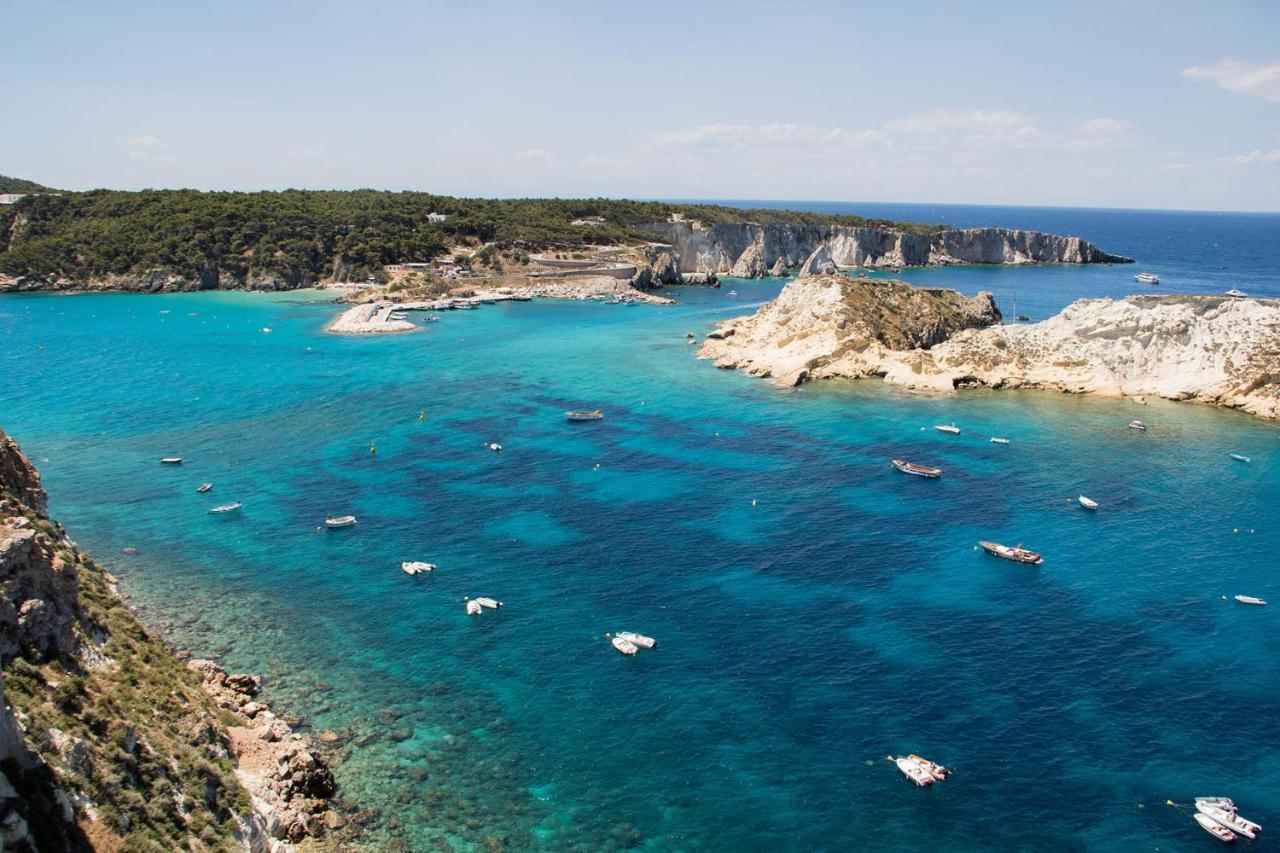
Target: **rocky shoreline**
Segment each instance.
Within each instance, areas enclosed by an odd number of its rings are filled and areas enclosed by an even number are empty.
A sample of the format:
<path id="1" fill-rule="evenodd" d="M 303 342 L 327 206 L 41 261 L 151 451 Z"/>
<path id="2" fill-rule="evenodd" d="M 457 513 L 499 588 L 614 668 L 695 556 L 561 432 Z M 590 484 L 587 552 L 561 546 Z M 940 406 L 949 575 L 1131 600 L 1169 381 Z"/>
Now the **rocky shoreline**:
<path id="1" fill-rule="evenodd" d="M 794 281 L 754 315 L 725 321 L 709 334 L 698 355 L 725 369 L 738 369 L 791 386 L 815 379 L 876 377 L 911 388 L 944 392 L 966 387 L 1023 388 L 1114 396 L 1152 396 L 1239 409 L 1264 418 L 1280 418 L 1280 300 L 1203 296 L 1133 296 L 1123 299 L 1080 299 L 1054 317 L 1036 324 L 1000 325 L 1001 318 L 989 293 L 968 299 L 953 291 L 920 289 L 903 282 L 814 275 Z"/>

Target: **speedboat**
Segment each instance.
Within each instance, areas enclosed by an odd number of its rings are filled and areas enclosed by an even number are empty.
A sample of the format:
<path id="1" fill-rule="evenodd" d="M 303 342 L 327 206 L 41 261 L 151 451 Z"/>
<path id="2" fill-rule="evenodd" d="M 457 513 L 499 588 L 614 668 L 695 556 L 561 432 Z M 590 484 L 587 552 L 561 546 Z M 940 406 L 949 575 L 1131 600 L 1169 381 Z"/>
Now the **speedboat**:
<path id="1" fill-rule="evenodd" d="M 917 760 L 907 757 L 894 758 L 890 758 L 904 775 L 918 786 L 923 787 L 931 785 L 936 781 L 934 776 L 921 764 Z"/>
<path id="2" fill-rule="evenodd" d="M 223 514 L 230 513 L 240 510 L 243 504 L 239 501 L 234 501 L 229 503 L 216 506 L 207 511 L 210 514 Z"/>
<path id="3" fill-rule="evenodd" d="M 357 517 L 350 515 L 335 517 L 326 517 L 325 522 L 325 526 L 330 529 L 340 529 L 355 526 L 357 522 Z"/>
<path id="4" fill-rule="evenodd" d="M 1147 431 L 1147 425 L 1143 421 L 1135 419 L 1128 424 L 1129 428 L 1134 429 L 1140 431 Z"/>
<path id="5" fill-rule="evenodd" d="M 1008 438 L 998 437 L 991 437 L 990 442 L 995 444 L 1006 445 L 1010 444 L 1010 440 Z"/>
<path id="6" fill-rule="evenodd" d="M 1257 833 L 1261 830 L 1261 826 L 1245 819 L 1234 813 L 1216 806 L 1196 802 L 1197 813 L 1208 817 L 1232 831 L 1251 839 L 1256 838 Z"/>
<path id="7" fill-rule="evenodd" d="M 935 762 L 923 758 L 914 754 L 909 754 L 908 759 L 915 761 L 923 767 L 938 781 L 943 781 L 951 775 L 951 770 Z"/>
<path id="8" fill-rule="evenodd" d="M 1193 816 L 1197 823 L 1207 832 L 1224 842 L 1233 842 L 1236 836 L 1233 832 L 1210 817 L 1201 813 L 1196 813 Z"/>
<path id="9" fill-rule="evenodd" d="M 259 330 L 263 333 L 271 333 L 273 330 L 269 327 L 263 327 Z"/>
<path id="10" fill-rule="evenodd" d="M 469 600 L 466 604 L 466 611 L 467 615 L 479 615 L 482 611 L 482 607 L 476 600 Z"/>
<path id="11" fill-rule="evenodd" d="M 651 649 L 656 647 L 657 641 L 653 638 L 633 632 L 625 631 L 616 632 L 614 636 L 632 644 L 637 647 Z"/>
<path id="12" fill-rule="evenodd" d="M 1235 298 L 1245 298 L 1247 294 L 1237 289 L 1233 288 L 1226 291 L 1224 295 Z"/>
<path id="13" fill-rule="evenodd" d="M 1078 496 L 1078 501 L 1082 507 L 1092 510 L 1096 510 L 1098 507 L 1098 503 L 1085 495 L 1082 494 Z"/>
<path id="14" fill-rule="evenodd" d="M 960 434 L 961 430 L 953 423 L 949 424 L 941 425 L 935 425 L 934 429 L 937 431 L 953 434 Z"/>
<path id="15" fill-rule="evenodd" d="M 566 411 L 565 416 L 568 421 L 590 421 L 603 419 L 604 416 L 601 410 L 593 411 Z"/>
<path id="16" fill-rule="evenodd" d="M 1143 272 L 1135 275 L 1135 280 L 1141 283 L 1154 285 L 1160 282 L 1159 276 L 1149 272 Z"/>
<path id="17" fill-rule="evenodd" d="M 478 598 L 472 599 L 482 607 L 488 609 L 497 609 L 503 607 L 502 603 L 494 599 L 486 597 L 476 597 Z"/>
<path id="18" fill-rule="evenodd" d="M 989 554 L 1005 559 L 1025 564 L 1037 565 L 1044 562 L 1040 554 L 1024 548 L 1020 545 L 1012 547 L 988 541 L 979 541 L 979 546 Z"/>
<path id="19" fill-rule="evenodd" d="M 1230 457 L 1235 460 L 1248 463 L 1252 461 L 1250 457 L 1241 454 L 1233 453 Z"/>
<path id="20" fill-rule="evenodd" d="M 938 478 L 942 473 L 942 469 L 908 462 L 898 459 L 894 459 L 890 461 L 894 468 L 902 472 L 910 475 L 928 478 Z"/>
<path id="21" fill-rule="evenodd" d="M 1234 801 L 1227 797 L 1197 797 L 1193 799 L 1197 806 L 1202 803 L 1206 805 L 1218 807 L 1226 811 L 1234 813 L 1236 807 Z"/>
<path id="22" fill-rule="evenodd" d="M 1235 595 L 1234 598 L 1239 603 L 1252 605 L 1263 606 L 1267 603 L 1265 600 L 1257 597 L 1244 595 Z"/>
<path id="23" fill-rule="evenodd" d="M 178 465 L 182 464 L 182 457 L 165 457 L 160 459 L 160 464 L 171 465 Z"/>
<path id="24" fill-rule="evenodd" d="M 206 482 L 200 485 L 196 490 L 197 493 L 206 493 L 212 489 L 212 483 Z"/>
<path id="25" fill-rule="evenodd" d="M 424 573 L 430 573 L 436 569 L 436 565 L 430 563 L 418 561 L 406 561 L 401 564 L 402 571 L 411 576 Z"/>
<path id="26" fill-rule="evenodd" d="M 610 641 L 612 646 L 624 655 L 633 656 L 638 652 L 638 647 L 633 643 L 619 636 L 613 636 Z"/>

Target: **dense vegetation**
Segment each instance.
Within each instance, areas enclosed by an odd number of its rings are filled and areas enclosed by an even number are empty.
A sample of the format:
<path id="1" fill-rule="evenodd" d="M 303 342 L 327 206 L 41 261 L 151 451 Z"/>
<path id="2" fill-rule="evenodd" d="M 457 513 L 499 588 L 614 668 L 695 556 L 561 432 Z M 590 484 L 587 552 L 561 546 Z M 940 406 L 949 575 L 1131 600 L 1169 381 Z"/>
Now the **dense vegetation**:
<path id="1" fill-rule="evenodd" d="M 0 175 L 0 193 L 23 193 L 46 192 L 54 192 L 56 191 L 29 180 Z"/>
<path id="2" fill-rule="evenodd" d="M 873 225 L 927 231 L 927 226 L 810 213 L 603 199 L 461 199 L 414 192 L 354 191 L 300 191 L 236 193 L 185 190 L 128 192 L 100 190 L 89 192 L 30 196 L 0 210 L 0 274 L 87 280 L 161 269 L 209 285 L 275 279 L 292 286 L 325 278 L 357 279 L 372 275 L 385 263 L 430 260 L 460 243 L 529 249 L 567 248 L 590 242 L 619 244 L 651 239 L 635 226 L 666 220 L 673 211 L 707 222 Z M 602 225 L 571 225 L 576 218 L 603 216 Z M 445 222 L 428 222 L 428 213 L 448 214 Z"/>

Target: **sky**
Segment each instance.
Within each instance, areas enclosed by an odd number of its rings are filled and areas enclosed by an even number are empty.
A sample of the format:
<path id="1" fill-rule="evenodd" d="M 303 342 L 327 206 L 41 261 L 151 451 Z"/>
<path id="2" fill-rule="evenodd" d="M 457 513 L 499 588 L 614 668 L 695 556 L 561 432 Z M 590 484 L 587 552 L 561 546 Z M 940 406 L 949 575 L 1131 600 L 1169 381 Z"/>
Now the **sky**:
<path id="1" fill-rule="evenodd" d="M 376 188 L 488 197 L 536 196 L 872 201 L 1280 211 L 1280 2 L 912 2 L 524 2 L 81 2 L 0 0 L 4 77 L 0 90 L 0 172 L 66 189 L 191 187 L 201 189 Z"/>

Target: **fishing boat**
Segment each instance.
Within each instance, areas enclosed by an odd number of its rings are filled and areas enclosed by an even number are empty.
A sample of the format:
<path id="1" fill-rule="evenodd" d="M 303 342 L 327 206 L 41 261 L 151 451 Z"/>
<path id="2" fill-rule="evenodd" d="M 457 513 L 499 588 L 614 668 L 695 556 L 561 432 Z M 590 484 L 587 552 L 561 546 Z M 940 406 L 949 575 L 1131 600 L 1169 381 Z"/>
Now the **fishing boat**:
<path id="1" fill-rule="evenodd" d="M 1000 437 L 991 437 L 989 442 L 995 444 L 1006 445 L 1010 444 L 1010 440 L 1008 438 Z"/>
<path id="2" fill-rule="evenodd" d="M 1260 825 L 1241 817 L 1233 812 L 1209 804 L 1197 802 L 1195 806 L 1198 814 L 1207 816 L 1235 833 L 1239 834 L 1254 840 L 1261 829 Z"/>
<path id="3" fill-rule="evenodd" d="M 401 564 L 402 571 L 411 576 L 426 573 L 430 573 L 436 569 L 436 565 L 430 563 L 418 561 L 406 561 Z"/>
<path id="4" fill-rule="evenodd" d="M 927 770 L 934 779 L 938 781 L 943 781 L 951 775 L 951 770 L 935 762 L 923 758 L 914 754 L 909 754 L 908 758 L 915 761 Z"/>
<path id="5" fill-rule="evenodd" d="M 1087 509 L 1094 510 L 1098 509 L 1098 503 L 1085 495 L 1082 494 L 1078 496 L 1078 501 L 1081 506 Z"/>
<path id="6" fill-rule="evenodd" d="M 1148 272 L 1142 272 L 1134 276 L 1135 280 L 1141 283 L 1154 285 L 1159 284 L 1160 280 L 1158 275 Z"/>
<path id="7" fill-rule="evenodd" d="M 908 757 L 900 757 L 894 758 L 890 755 L 889 760 L 893 761 L 903 775 L 919 787 L 923 787 L 931 785 L 936 781 L 933 775 L 922 765 L 917 761 Z"/>
<path id="8" fill-rule="evenodd" d="M 494 599 L 486 597 L 476 597 L 478 598 L 472 599 L 482 607 L 488 609 L 497 609 L 503 607 L 502 603 Z"/>
<path id="9" fill-rule="evenodd" d="M 239 501 L 232 502 L 216 506 L 207 511 L 210 514 L 223 514 L 230 513 L 240 510 L 243 504 Z"/>
<path id="10" fill-rule="evenodd" d="M 566 419 L 571 422 L 601 420 L 604 416 L 601 410 L 593 411 L 567 411 L 565 414 Z"/>
<path id="11" fill-rule="evenodd" d="M 1257 597 L 1244 595 L 1235 595 L 1234 598 L 1237 602 L 1250 605 L 1263 606 L 1267 604 L 1265 600 Z"/>
<path id="12" fill-rule="evenodd" d="M 651 649 L 656 647 L 657 641 L 653 638 L 633 632 L 625 631 L 616 632 L 614 636 L 639 647 Z"/>
<path id="13" fill-rule="evenodd" d="M 1230 457 L 1235 460 L 1248 463 L 1252 461 L 1251 457 L 1240 454 L 1234 453 Z"/>
<path id="14" fill-rule="evenodd" d="M 206 482 L 197 487 L 196 492 L 199 493 L 206 493 L 212 489 L 212 483 Z"/>
<path id="15" fill-rule="evenodd" d="M 1224 295 L 1235 298 L 1244 298 L 1248 295 L 1244 292 L 1234 288 L 1233 288 L 1226 291 Z"/>
<path id="16" fill-rule="evenodd" d="M 1232 842 L 1237 838 L 1233 832 L 1210 817 L 1201 813 L 1196 813 L 1193 816 L 1197 823 L 1207 832 L 1224 842 Z"/>
<path id="17" fill-rule="evenodd" d="M 181 465 L 183 460 L 182 457 L 164 457 L 159 460 L 161 464 L 168 465 Z"/>
<path id="18" fill-rule="evenodd" d="M 961 430 L 953 423 L 949 424 L 935 425 L 934 430 L 951 434 L 960 434 Z"/>
<path id="19" fill-rule="evenodd" d="M 335 517 L 326 517 L 325 522 L 325 526 L 330 529 L 340 529 L 355 526 L 357 522 L 356 516 L 346 515 Z"/>
<path id="20" fill-rule="evenodd" d="M 942 469 L 908 462 L 898 459 L 894 459 L 890 461 L 894 468 L 906 474 L 928 478 L 936 478 L 940 477 L 942 473 Z"/>
<path id="21" fill-rule="evenodd" d="M 638 647 L 633 643 L 619 636 L 613 636 L 610 641 L 612 646 L 624 655 L 633 656 L 638 652 Z"/>
<path id="22" fill-rule="evenodd" d="M 1147 431 L 1147 425 L 1143 421 L 1135 419 L 1128 424 L 1129 428 L 1140 431 Z"/>
<path id="23" fill-rule="evenodd" d="M 1044 562 L 1040 554 L 1024 548 L 1020 545 L 1012 547 L 988 541 L 979 541 L 979 546 L 989 554 L 1005 559 L 1025 564 L 1037 565 Z"/>

